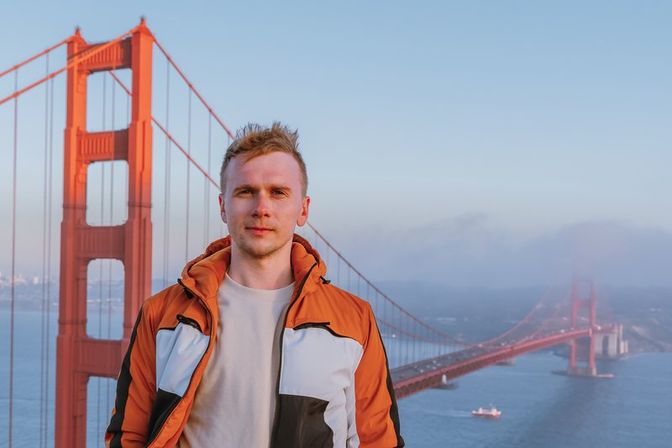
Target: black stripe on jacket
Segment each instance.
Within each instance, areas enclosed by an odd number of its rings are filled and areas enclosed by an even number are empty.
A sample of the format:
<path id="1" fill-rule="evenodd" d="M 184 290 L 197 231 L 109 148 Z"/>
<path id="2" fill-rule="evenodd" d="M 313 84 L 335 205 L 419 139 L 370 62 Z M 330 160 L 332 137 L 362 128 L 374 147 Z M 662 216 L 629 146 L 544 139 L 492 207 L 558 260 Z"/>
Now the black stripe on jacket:
<path id="1" fill-rule="evenodd" d="M 125 409 L 129 390 L 132 379 L 130 372 L 130 359 L 136 336 L 138 326 L 142 318 L 142 307 L 138 314 L 131 336 L 128 349 L 122 363 L 119 376 L 117 381 L 115 407 L 115 412 L 110 422 L 106 432 L 114 434 L 110 442 L 110 448 L 122 448 L 121 442 L 122 434 L 122 425 L 124 418 Z"/>
<path id="2" fill-rule="evenodd" d="M 397 404 L 393 384 L 390 373 L 388 358 L 383 340 L 378 327 L 378 333 L 383 350 L 385 355 L 387 376 L 386 381 L 387 388 L 391 400 L 390 417 L 394 425 L 397 441 L 397 448 L 404 448 L 405 443 L 400 433 L 400 423 Z"/>

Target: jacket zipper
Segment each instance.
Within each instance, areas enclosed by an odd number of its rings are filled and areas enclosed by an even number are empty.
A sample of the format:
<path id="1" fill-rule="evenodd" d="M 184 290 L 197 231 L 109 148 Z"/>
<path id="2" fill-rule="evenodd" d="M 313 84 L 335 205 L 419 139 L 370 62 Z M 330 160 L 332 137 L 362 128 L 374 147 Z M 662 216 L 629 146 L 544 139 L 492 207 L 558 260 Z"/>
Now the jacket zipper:
<path id="1" fill-rule="evenodd" d="M 286 326 L 289 313 L 291 308 L 301 295 L 303 289 L 312 271 L 318 264 L 316 261 L 311 267 L 303 279 L 301 284 L 293 301 L 289 305 L 285 313 L 279 341 L 279 354 L 278 358 L 279 362 L 276 379 L 275 408 L 273 427 L 271 434 L 271 446 L 272 448 L 276 439 L 279 426 L 280 404 L 280 377 L 282 369 L 282 358 L 284 334 L 284 330 Z"/>

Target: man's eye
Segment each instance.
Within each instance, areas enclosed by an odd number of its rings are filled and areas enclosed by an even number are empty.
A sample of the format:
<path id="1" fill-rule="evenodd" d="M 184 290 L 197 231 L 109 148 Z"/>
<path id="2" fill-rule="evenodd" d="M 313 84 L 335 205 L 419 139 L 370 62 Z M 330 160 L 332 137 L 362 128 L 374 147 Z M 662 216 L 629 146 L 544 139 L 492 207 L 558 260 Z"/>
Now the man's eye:
<path id="1" fill-rule="evenodd" d="M 286 192 L 282 190 L 274 190 L 272 191 L 273 195 L 278 196 L 286 196 Z"/>
<path id="2" fill-rule="evenodd" d="M 251 194 L 251 190 L 249 189 L 243 189 L 238 191 L 238 195 L 246 195 Z"/>

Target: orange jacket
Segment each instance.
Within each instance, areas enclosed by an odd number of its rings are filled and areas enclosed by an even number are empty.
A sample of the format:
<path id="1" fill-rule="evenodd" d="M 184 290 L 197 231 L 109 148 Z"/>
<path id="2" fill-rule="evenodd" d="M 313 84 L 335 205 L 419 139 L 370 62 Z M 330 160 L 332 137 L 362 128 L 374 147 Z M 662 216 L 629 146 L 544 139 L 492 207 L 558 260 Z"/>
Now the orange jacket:
<path id="1" fill-rule="evenodd" d="M 332 285 L 325 279 L 326 265 L 305 239 L 294 235 L 291 260 L 296 285 L 287 312 L 281 340 L 280 370 L 278 374 L 275 417 L 271 444 L 272 448 L 327 447 L 403 447 L 404 443 L 400 435 L 397 408 L 383 344 L 370 305 L 361 299 Z M 118 378 L 115 406 L 105 437 L 107 447 L 170 447 L 176 444 L 188 419 L 195 395 L 216 341 L 218 318 L 217 293 L 230 261 L 230 236 L 210 244 L 204 253 L 186 265 L 178 282 L 146 300 L 139 313 Z"/>

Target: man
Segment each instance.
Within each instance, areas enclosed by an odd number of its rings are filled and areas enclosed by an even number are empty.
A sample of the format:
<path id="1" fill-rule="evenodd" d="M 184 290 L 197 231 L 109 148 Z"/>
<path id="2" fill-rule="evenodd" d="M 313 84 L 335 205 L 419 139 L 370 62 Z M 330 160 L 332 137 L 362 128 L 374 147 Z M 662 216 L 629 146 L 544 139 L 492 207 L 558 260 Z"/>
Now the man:
<path id="1" fill-rule="evenodd" d="M 297 146 L 298 135 L 277 122 L 268 129 L 254 124 L 243 128 L 227 150 L 220 173 L 221 191 L 219 199 L 222 220 L 227 224 L 230 235 L 210 244 L 204 253 L 186 265 L 177 283 L 148 299 L 140 311 L 118 379 L 115 407 L 105 438 L 109 447 L 163 446 L 255 448 L 260 447 L 399 447 L 405 445 L 400 435 L 397 409 L 382 341 L 368 303 L 330 284 L 326 277 L 326 266 L 315 249 L 293 231 L 307 222 L 309 209 L 306 168 Z"/>

